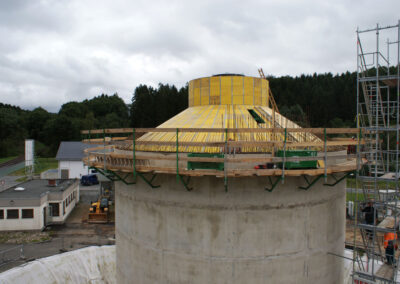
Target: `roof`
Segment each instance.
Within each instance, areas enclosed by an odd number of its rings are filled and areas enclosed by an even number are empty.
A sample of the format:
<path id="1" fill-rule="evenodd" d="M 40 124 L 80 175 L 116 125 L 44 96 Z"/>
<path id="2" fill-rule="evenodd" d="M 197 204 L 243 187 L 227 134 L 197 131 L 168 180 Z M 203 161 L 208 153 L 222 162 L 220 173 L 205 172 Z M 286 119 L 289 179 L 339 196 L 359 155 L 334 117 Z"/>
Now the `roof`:
<path id="1" fill-rule="evenodd" d="M 37 199 L 48 192 L 61 192 L 68 188 L 74 181 L 72 180 L 60 180 L 56 187 L 52 187 L 48 186 L 48 180 L 31 180 L 10 188 L 4 191 L 0 192 L 0 199 Z M 20 187 L 25 189 L 19 192 L 14 189 Z"/>
<path id="2" fill-rule="evenodd" d="M 189 81 L 188 108 L 162 124 L 156 128 L 180 128 L 178 136 L 175 132 L 148 132 L 139 138 L 139 142 L 150 142 L 147 144 L 143 143 L 134 147 L 139 151 L 170 152 L 198 152 L 219 153 L 223 152 L 223 148 L 210 146 L 178 146 L 180 147 L 157 144 L 159 142 L 192 142 L 196 143 L 233 141 L 242 142 L 267 142 L 271 141 L 282 142 L 320 142 L 319 138 L 311 133 L 292 132 L 287 135 L 283 133 L 269 132 L 260 133 L 254 132 L 229 133 L 209 131 L 185 132 L 184 128 L 200 129 L 204 128 L 209 129 L 213 128 L 224 129 L 297 128 L 301 127 L 269 107 L 270 96 L 269 83 L 267 79 L 231 74 L 221 74 L 210 77 L 205 77 Z M 259 147 L 254 144 L 251 146 L 239 147 L 233 151 L 252 153 L 250 152 L 272 152 L 274 146 L 265 146 Z"/>
<path id="3" fill-rule="evenodd" d="M 83 159 L 84 155 L 84 150 L 88 148 L 92 148 L 101 145 L 93 145 L 85 144 L 79 141 L 62 141 L 60 144 L 56 157 L 56 160 L 80 161 Z"/>
<path id="4" fill-rule="evenodd" d="M 301 127 L 278 113 L 274 113 L 272 109 L 266 106 L 242 105 L 208 105 L 204 106 L 190 107 L 159 126 L 158 128 L 233 128 L 239 129 L 244 128 L 299 128 Z M 179 141 L 186 142 L 224 142 L 225 138 L 224 133 L 216 132 L 184 132 L 182 129 L 179 135 Z M 263 134 L 255 133 L 229 133 L 227 139 L 234 141 L 284 141 L 284 133 L 267 133 Z M 165 142 L 176 142 L 176 135 L 174 132 L 148 132 L 137 140 L 152 142 L 160 141 Z M 321 140 L 312 133 L 290 133 L 286 139 L 295 142 L 317 142 Z M 183 146 L 178 148 L 180 152 L 206 152 L 217 153 L 222 151 L 217 147 L 201 147 Z M 172 152 L 176 151 L 175 146 L 138 145 L 135 149 L 143 151 L 159 151 Z M 241 152 L 259 152 L 258 148 L 252 147 L 241 148 Z"/>

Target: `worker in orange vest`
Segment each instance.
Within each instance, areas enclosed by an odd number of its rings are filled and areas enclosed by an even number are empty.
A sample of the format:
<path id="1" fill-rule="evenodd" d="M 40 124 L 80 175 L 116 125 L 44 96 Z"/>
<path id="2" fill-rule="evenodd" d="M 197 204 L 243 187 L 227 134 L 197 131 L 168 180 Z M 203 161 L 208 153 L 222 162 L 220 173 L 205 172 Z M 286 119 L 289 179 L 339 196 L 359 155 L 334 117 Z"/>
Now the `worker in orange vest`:
<path id="1" fill-rule="evenodd" d="M 397 234 L 392 232 L 386 232 L 384 236 L 384 242 L 385 254 L 387 259 L 387 263 L 391 266 L 394 262 L 394 258 L 395 250 L 397 250 Z"/>

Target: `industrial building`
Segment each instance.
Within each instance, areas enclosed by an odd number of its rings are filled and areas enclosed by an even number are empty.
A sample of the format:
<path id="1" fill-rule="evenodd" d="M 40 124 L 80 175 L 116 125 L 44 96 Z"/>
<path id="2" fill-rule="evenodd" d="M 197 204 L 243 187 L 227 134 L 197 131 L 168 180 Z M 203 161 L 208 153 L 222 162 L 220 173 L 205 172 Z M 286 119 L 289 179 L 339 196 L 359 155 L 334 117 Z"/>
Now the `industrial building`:
<path id="1" fill-rule="evenodd" d="M 232 74 L 223 74 L 189 81 L 189 108 L 164 123 L 157 128 L 88 130 L 81 133 L 88 136 L 85 142 L 100 144 L 103 140 L 104 146 L 87 149 L 86 165 L 98 170 L 115 182 L 116 198 L 117 283 L 130 283 L 134 278 L 136 283 L 340 283 L 343 279 L 343 259 L 334 255 L 343 255 L 345 223 L 345 177 L 356 168 L 356 155 L 346 153 L 346 146 L 365 142 L 347 138 L 337 140 L 328 138 L 331 133 L 357 133 L 358 129 L 303 129 L 280 114 L 274 102 L 268 82 L 260 71 L 261 78 Z M 91 139 L 92 134 L 104 134 L 103 139 Z M 136 140 L 139 132 L 145 134 Z"/>
<path id="2" fill-rule="evenodd" d="M 0 231 L 35 230 L 42 230 L 46 225 L 55 224 L 63 224 L 79 200 L 79 182 L 70 180 L 31 180 L 8 189 L 4 191 L 0 192 Z"/>

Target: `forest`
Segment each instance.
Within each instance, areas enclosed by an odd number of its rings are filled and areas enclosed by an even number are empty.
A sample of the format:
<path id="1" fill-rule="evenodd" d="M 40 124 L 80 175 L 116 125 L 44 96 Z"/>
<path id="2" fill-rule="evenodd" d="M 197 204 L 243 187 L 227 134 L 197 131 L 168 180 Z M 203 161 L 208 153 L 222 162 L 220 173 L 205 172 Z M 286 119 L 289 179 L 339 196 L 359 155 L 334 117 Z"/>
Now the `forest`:
<path id="1" fill-rule="evenodd" d="M 157 88 L 145 85 L 139 85 L 133 92 L 130 104 L 126 104 L 117 94 L 110 95 L 102 94 L 91 99 L 80 102 L 69 102 L 62 105 L 57 113 L 51 113 L 40 107 L 30 110 L 24 110 L 17 106 L 0 103 L 0 157 L 14 156 L 24 153 L 24 139 L 35 139 L 36 155 L 40 157 L 55 157 L 60 141 L 77 141 L 81 139 L 80 130 L 85 129 L 128 127 L 155 127 L 188 107 L 188 85 L 179 89 L 172 85 L 160 83 Z M 329 73 L 297 76 L 269 77 L 270 86 L 279 109 L 280 113 L 304 127 L 338 127 L 355 126 L 356 104 L 356 73 L 347 72 L 335 75 Z"/>

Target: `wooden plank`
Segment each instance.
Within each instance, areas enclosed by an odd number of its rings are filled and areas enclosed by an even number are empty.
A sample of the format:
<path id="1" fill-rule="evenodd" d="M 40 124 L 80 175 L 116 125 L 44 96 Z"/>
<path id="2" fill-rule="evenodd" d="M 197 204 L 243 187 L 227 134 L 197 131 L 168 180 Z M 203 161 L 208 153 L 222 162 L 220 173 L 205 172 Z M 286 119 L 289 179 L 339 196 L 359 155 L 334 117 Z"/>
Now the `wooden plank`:
<path id="1" fill-rule="evenodd" d="M 378 225 L 378 227 L 383 228 L 389 228 L 391 229 L 395 227 L 394 224 L 395 226 L 395 218 L 392 216 L 386 216 Z"/>
<path id="2" fill-rule="evenodd" d="M 227 170 L 227 177 L 256 176 L 279 176 L 283 173 L 281 169 L 231 169 Z M 178 172 L 182 175 L 197 176 L 205 175 L 212 176 L 223 177 L 224 175 L 223 171 L 211 170 L 188 170 L 185 168 L 180 168 Z M 285 176 L 300 176 L 302 175 L 315 176 L 324 174 L 324 169 L 293 169 L 295 170 L 285 169 Z M 140 172 L 156 172 L 168 174 L 176 174 L 176 167 L 157 167 L 151 166 L 137 165 L 136 170 Z M 356 169 L 356 162 L 351 163 L 339 164 L 333 167 L 327 167 L 327 174 L 331 174 L 335 172 L 347 172 Z M 116 171 L 132 172 L 132 168 L 128 167 L 112 165 L 106 165 L 107 168 Z M 102 168 L 105 166 L 102 162 L 91 162 L 90 165 Z"/>
<path id="3" fill-rule="evenodd" d="M 206 132 L 221 133 L 226 131 L 226 130 L 230 133 L 270 133 L 268 132 L 283 133 L 285 130 L 285 128 L 227 128 L 229 129 L 221 128 L 178 128 L 179 133 L 192 132 Z M 105 134 L 126 133 L 130 134 L 133 133 L 133 128 L 117 128 L 115 129 L 106 129 L 82 130 L 81 134 L 100 134 L 107 133 Z M 301 133 L 324 134 L 324 128 L 286 128 L 287 133 Z M 355 134 L 359 133 L 359 129 L 355 128 L 326 128 L 326 134 Z M 176 128 L 135 128 L 135 133 L 154 132 L 176 132 Z"/>
<path id="4" fill-rule="evenodd" d="M 261 163 L 282 162 L 282 157 L 243 157 L 237 156 L 233 158 L 228 158 L 225 160 L 229 163 Z M 157 154 L 151 156 L 147 155 L 136 154 L 135 156 L 136 160 L 149 160 L 153 161 L 160 160 L 176 161 L 176 156 Z M 183 156 L 179 157 L 179 161 L 205 162 L 224 162 L 224 158 L 193 157 L 192 157 Z M 309 161 L 320 160 L 325 158 L 322 154 L 317 156 L 291 157 L 287 157 L 285 160 L 288 162 Z M 109 156 L 112 158 L 119 158 L 131 160 L 133 159 L 133 154 L 124 154 L 116 153 L 110 152 L 112 153 L 91 153 L 90 156 L 97 156 L 104 157 L 104 155 Z M 326 160 L 335 160 L 341 158 L 354 158 L 355 155 L 338 155 L 336 156 L 328 156 Z M 98 147 L 96 148 L 102 149 L 102 147 Z"/>

